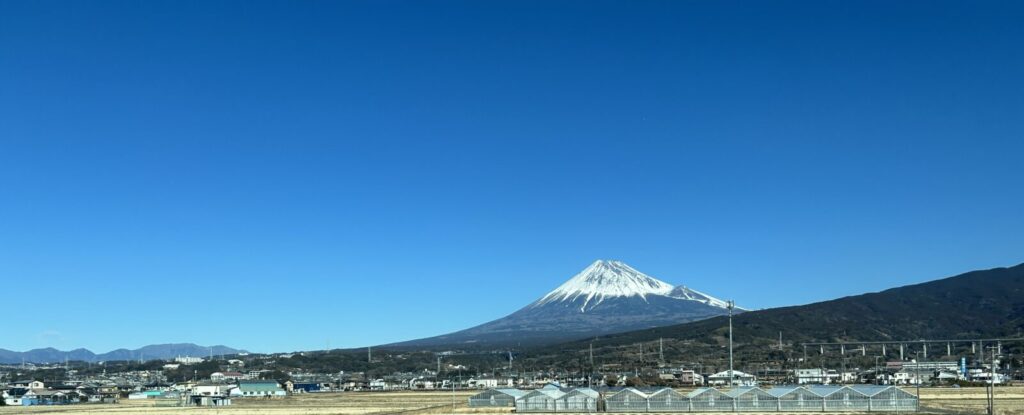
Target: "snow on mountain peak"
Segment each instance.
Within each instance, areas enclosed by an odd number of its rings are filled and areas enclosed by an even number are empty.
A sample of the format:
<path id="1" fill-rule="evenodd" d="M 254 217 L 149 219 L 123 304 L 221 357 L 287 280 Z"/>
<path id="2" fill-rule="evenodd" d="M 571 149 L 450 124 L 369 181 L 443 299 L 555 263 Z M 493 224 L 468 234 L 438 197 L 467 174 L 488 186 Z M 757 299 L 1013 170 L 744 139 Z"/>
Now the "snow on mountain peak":
<path id="1" fill-rule="evenodd" d="M 554 302 L 567 301 L 573 301 L 579 298 L 585 298 L 580 311 L 584 310 L 592 303 L 591 307 L 595 306 L 610 297 L 620 297 L 639 296 L 645 300 L 647 296 L 652 294 L 667 296 L 675 289 L 672 285 L 646 275 L 619 261 L 597 260 L 581 272 L 536 302 L 536 306 Z"/>
<path id="2" fill-rule="evenodd" d="M 669 296 L 673 298 L 691 300 L 701 302 L 711 306 L 722 308 L 728 308 L 728 302 L 689 288 L 681 285 L 674 288 Z M 745 311 L 745 309 L 739 307 L 735 307 L 736 309 Z"/>

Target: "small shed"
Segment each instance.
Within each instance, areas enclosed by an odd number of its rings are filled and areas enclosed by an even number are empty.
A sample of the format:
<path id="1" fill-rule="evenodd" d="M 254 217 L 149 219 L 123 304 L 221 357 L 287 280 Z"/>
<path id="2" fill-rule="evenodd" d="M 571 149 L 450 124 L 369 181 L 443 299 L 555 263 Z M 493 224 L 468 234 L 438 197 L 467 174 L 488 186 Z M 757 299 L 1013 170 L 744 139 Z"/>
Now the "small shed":
<path id="1" fill-rule="evenodd" d="M 468 403 L 470 407 L 514 407 L 517 399 L 528 393 L 517 389 L 490 389 L 475 395 L 471 396 Z"/>
<path id="2" fill-rule="evenodd" d="M 731 398 L 719 390 L 712 388 L 699 388 L 686 395 L 690 402 L 691 410 L 697 412 L 716 412 L 733 411 Z"/>
<path id="3" fill-rule="evenodd" d="M 670 388 L 665 388 L 656 391 L 648 395 L 648 407 L 650 412 L 682 412 L 689 411 L 690 401 L 686 396 Z"/>
<path id="4" fill-rule="evenodd" d="M 609 412 L 643 412 L 648 411 L 648 395 L 645 393 L 630 387 L 617 392 L 605 399 L 606 410 Z"/>
<path id="5" fill-rule="evenodd" d="M 746 386 L 733 389 L 726 393 L 732 400 L 734 409 L 737 411 L 759 412 L 768 411 L 774 411 L 778 409 L 777 403 L 778 399 L 761 388 L 753 386 Z"/>

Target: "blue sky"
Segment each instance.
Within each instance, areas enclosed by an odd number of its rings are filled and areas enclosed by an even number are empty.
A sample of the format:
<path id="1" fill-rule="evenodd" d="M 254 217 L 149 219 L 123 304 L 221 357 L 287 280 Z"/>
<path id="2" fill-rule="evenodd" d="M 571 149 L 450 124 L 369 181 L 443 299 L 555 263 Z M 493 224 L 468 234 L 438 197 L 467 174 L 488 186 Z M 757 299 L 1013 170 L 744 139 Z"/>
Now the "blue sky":
<path id="1" fill-rule="evenodd" d="M 504 316 L 549 291 L 597 258 L 618 259 L 670 283 L 685 284 L 751 308 L 798 304 L 915 283 L 970 270 L 1024 263 L 1024 124 L 1024 5 L 1019 2 L 756 2 L 465 2 L 47 2 L 0 2 L 0 274 L 5 309 L 18 318 L 0 333 L 0 347 L 17 350 L 41 347 L 109 349 L 167 342 L 225 344 L 257 351 L 282 351 L 376 344 L 444 333 Z"/>

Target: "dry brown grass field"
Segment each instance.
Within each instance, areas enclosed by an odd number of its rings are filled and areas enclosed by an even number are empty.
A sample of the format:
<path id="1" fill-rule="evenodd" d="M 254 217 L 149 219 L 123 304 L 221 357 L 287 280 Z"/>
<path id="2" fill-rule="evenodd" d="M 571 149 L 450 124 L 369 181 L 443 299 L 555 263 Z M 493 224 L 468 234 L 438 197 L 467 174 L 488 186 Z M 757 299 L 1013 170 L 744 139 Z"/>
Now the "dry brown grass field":
<path id="1" fill-rule="evenodd" d="M 136 401 L 123 400 L 118 404 L 93 404 L 44 407 L 0 407 L 0 414 L 78 414 L 101 415 L 173 414 L 276 415 L 378 415 L 391 414 L 414 415 L 442 415 L 452 413 L 453 394 L 449 392 L 350 392 L 342 393 L 307 394 L 275 399 L 235 399 L 232 406 L 215 408 L 181 407 L 155 407 L 153 401 L 144 400 Z M 985 394 L 983 388 L 926 388 L 922 390 L 922 412 L 942 414 L 985 414 Z M 1014 415 L 1024 415 L 1024 387 L 1005 387 L 997 389 L 997 414 Z M 461 415 L 467 414 L 494 415 L 511 412 L 511 409 L 471 409 L 466 406 L 467 398 L 476 392 L 456 392 L 453 397 L 456 404 L 454 412 Z"/>

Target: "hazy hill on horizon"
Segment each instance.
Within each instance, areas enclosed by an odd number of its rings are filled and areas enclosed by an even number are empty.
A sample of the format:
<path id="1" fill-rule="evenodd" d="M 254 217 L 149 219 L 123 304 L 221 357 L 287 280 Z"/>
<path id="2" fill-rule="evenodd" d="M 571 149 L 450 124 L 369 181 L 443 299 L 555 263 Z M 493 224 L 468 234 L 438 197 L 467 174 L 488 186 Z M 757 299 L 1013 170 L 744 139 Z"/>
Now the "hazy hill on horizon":
<path id="1" fill-rule="evenodd" d="M 179 356 L 208 357 L 211 353 L 215 356 L 239 354 L 247 351 L 221 345 L 211 346 L 202 346 L 191 343 L 172 343 L 148 345 L 137 349 L 117 349 L 101 354 L 97 354 L 85 348 L 63 351 L 51 347 L 34 349 L 22 352 L 0 349 L 0 363 L 53 363 L 67 360 L 91 362 L 107 361 L 172 359 Z"/>

